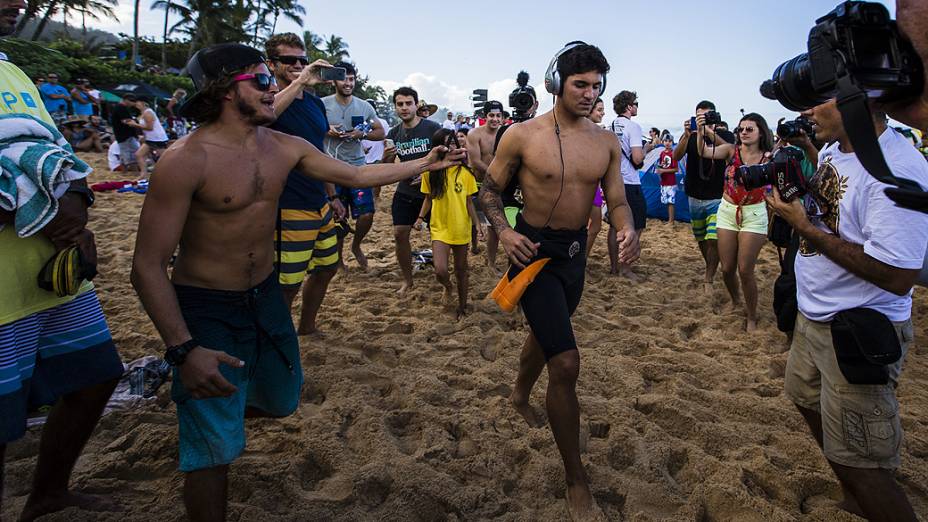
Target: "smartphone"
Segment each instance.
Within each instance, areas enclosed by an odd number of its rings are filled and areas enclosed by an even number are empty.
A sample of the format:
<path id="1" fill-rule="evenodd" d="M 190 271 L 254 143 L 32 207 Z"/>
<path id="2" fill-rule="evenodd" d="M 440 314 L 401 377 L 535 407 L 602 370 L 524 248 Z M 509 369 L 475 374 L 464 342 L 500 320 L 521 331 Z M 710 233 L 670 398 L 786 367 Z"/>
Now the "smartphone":
<path id="1" fill-rule="evenodd" d="M 391 139 L 388 138 L 384 140 L 384 147 L 387 148 L 391 148 L 395 147 L 394 141 Z"/>
<path id="2" fill-rule="evenodd" d="M 690 130 L 693 132 L 697 131 L 697 127 L 696 118 L 695 116 L 690 118 Z"/>
<path id="3" fill-rule="evenodd" d="M 325 67 L 321 69 L 320 75 L 323 80 L 328 81 L 344 81 L 346 77 L 346 69 L 343 67 Z"/>
<path id="4" fill-rule="evenodd" d="M 351 119 L 351 126 L 352 128 L 356 128 L 361 125 L 365 123 L 365 118 L 362 116 L 352 116 Z"/>

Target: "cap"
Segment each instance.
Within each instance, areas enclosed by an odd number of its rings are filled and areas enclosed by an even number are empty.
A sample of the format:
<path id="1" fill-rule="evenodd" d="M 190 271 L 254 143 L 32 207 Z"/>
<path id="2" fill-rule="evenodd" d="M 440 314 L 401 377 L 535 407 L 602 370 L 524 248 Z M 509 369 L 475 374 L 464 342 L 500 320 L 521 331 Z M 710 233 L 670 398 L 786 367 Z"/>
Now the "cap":
<path id="1" fill-rule="evenodd" d="M 256 49 L 246 45 L 235 43 L 225 43 L 208 47 L 200 50 L 192 56 L 185 67 L 186 73 L 191 79 L 197 92 L 192 95 L 179 107 L 178 112 L 181 116 L 187 117 L 191 109 L 200 103 L 202 96 L 202 91 L 206 84 L 232 72 L 254 64 L 264 63 L 266 60 L 264 55 Z"/>
<path id="2" fill-rule="evenodd" d="M 504 112 L 504 108 L 501 102 L 492 100 L 485 103 L 483 107 L 484 113 L 487 114 L 494 111 Z"/>

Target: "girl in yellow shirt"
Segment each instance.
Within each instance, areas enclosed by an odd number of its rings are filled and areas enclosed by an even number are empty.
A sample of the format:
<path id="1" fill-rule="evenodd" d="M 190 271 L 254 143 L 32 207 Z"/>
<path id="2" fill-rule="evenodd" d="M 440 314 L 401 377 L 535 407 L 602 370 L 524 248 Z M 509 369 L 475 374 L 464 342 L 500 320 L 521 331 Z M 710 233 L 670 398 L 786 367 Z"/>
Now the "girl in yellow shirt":
<path id="1" fill-rule="evenodd" d="M 468 284 L 468 246 L 471 240 L 472 223 L 479 223 L 471 196 L 477 192 L 476 180 L 472 172 L 465 166 L 456 166 L 443 170 L 423 173 L 421 190 L 426 196 L 414 227 L 419 231 L 426 215 L 430 212 L 429 227 L 432 240 L 433 262 L 437 280 L 444 287 L 443 302 L 447 304 L 451 301 L 452 286 L 448 269 L 450 255 L 453 251 L 455 272 L 458 288 L 458 299 L 457 316 L 461 317 L 466 311 Z M 452 148 L 458 148 L 459 144 L 454 131 L 449 129 L 439 129 L 433 136 L 431 142 L 432 147 L 442 145 Z M 478 227 L 478 238 L 483 240 L 485 230 L 481 223 Z"/>

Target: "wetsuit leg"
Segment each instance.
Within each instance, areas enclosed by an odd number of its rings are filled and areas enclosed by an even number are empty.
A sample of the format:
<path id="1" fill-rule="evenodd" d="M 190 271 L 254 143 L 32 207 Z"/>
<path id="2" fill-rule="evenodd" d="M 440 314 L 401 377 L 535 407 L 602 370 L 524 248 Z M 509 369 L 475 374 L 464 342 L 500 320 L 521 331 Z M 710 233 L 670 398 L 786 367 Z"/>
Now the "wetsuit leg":
<path id="1" fill-rule="evenodd" d="M 520 302 L 524 314 L 535 336 L 543 350 L 546 361 L 560 353 L 576 349 L 576 343 L 570 320 L 571 303 L 575 309 L 581 293 L 572 291 L 570 296 L 566 293 L 563 281 L 546 267 L 537 276 L 534 281 L 526 290 Z M 582 279 L 579 287 L 582 292 Z"/>

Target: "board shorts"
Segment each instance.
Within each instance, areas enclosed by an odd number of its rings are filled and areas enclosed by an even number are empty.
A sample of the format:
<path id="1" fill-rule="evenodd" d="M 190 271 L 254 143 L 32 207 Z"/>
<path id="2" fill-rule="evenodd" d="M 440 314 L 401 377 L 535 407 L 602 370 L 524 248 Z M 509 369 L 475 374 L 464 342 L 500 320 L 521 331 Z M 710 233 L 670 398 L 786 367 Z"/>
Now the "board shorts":
<path id="1" fill-rule="evenodd" d="M 114 344 L 95 291 L 86 291 L 70 301 L 0 326 L 0 433 L 0 445 L 19 439 L 24 435 L 27 423 L 27 413 L 40 407 L 54 404 L 61 396 L 119 378 L 125 371 Z"/>
<path id="2" fill-rule="evenodd" d="M 280 284 L 286 288 L 297 288 L 301 285 L 306 274 L 324 270 L 333 270 L 337 268 L 339 257 L 337 246 L 337 227 L 329 205 L 325 204 L 321 209 L 313 210 L 281 209 L 279 223 L 275 236 L 275 247 L 277 251 Z"/>
<path id="3" fill-rule="evenodd" d="M 356 220 L 362 215 L 369 214 L 373 214 L 375 211 L 373 188 L 350 188 L 338 186 L 335 192 L 345 205 L 350 211 L 352 218 Z"/>
<path id="4" fill-rule="evenodd" d="M 784 392 L 789 399 L 800 407 L 821 413 L 824 455 L 830 461 L 847 467 L 893 469 L 900 467 L 900 450 L 903 433 L 899 415 L 899 406 L 895 391 L 906 354 L 913 345 L 913 325 L 911 320 L 893 323 L 903 354 L 896 363 L 887 366 L 889 381 L 886 385 L 860 385 L 848 383 L 841 371 L 835 354 L 829 322 L 812 321 L 799 313 L 797 319 L 784 377 Z"/>
<path id="5" fill-rule="evenodd" d="M 647 211 L 647 207 L 643 192 L 640 184 L 624 184 L 625 189 L 626 199 L 631 211 L 634 223 L 635 230 L 642 230 L 646 228 Z"/>
<path id="6" fill-rule="evenodd" d="M 704 200 L 688 197 L 688 203 L 693 234 L 698 243 L 707 240 L 717 240 L 717 214 L 721 199 L 708 200 Z"/>
<path id="7" fill-rule="evenodd" d="M 661 204 L 666 205 L 675 205 L 676 185 L 670 185 L 668 186 L 660 186 L 660 198 Z"/>
<path id="8" fill-rule="evenodd" d="M 532 261 L 546 257 L 551 259 L 538 274 L 522 295 L 520 305 L 534 336 L 542 348 L 546 361 L 564 352 L 578 349 L 570 319 L 579 304 L 583 292 L 586 261 L 585 255 L 587 235 L 585 228 L 578 230 L 556 230 L 548 228 L 538 229 L 525 222 L 523 216 L 519 213 L 514 230 L 541 245 Z M 508 276 L 512 281 L 521 269 L 513 265 L 509 267 Z"/>
<path id="9" fill-rule="evenodd" d="M 153 141 L 145 140 L 145 144 L 149 146 L 151 149 L 162 150 L 167 148 L 169 144 L 169 141 Z"/>
<path id="10" fill-rule="evenodd" d="M 241 369 L 220 363 L 219 369 L 225 379 L 238 388 L 232 396 L 195 400 L 182 384 L 179 368 L 174 368 L 171 395 L 178 408 L 180 470 L 185 472 L 225 465 L 236 459 L 245 448 L 244 422 L 246 407 L 256 408 L 273 417 L 287 416 L 295 411 L 299 403 L 303 378 L 301 369 L 298 339 L 275 272 L 260 284 L 246 291 L 229 291 L 174 285 L 180 308 L 191 334 L 203 347 L 227 353 L 245 362 Z"/>
<path id="11" fill-rule="evenodd" d="M 118 143 L 119 153 L 120 163 L 126 167 L 137 164 L 135 154 L 140 147 L 138 139 L 134 137 Z"/>
<path id="12" fill-rule="evenodd" d="M 422 209 L 422 205 L 424 201 L 424 197 L 414 197 L 400 192 L 396 192 L 393 198 L 391 208 L 392 217 L 394 226 L 410 226 L 414 225 Z"/>
<path id="13" fill-rule="evenodd" d="M 765 202 L 746 205 L 735 205 L 723 199 L 719 205 L 717 215 L 717 228 L 739 232 L 749 232 L 766 236 L 768 231 L 768 216 Z"/>

